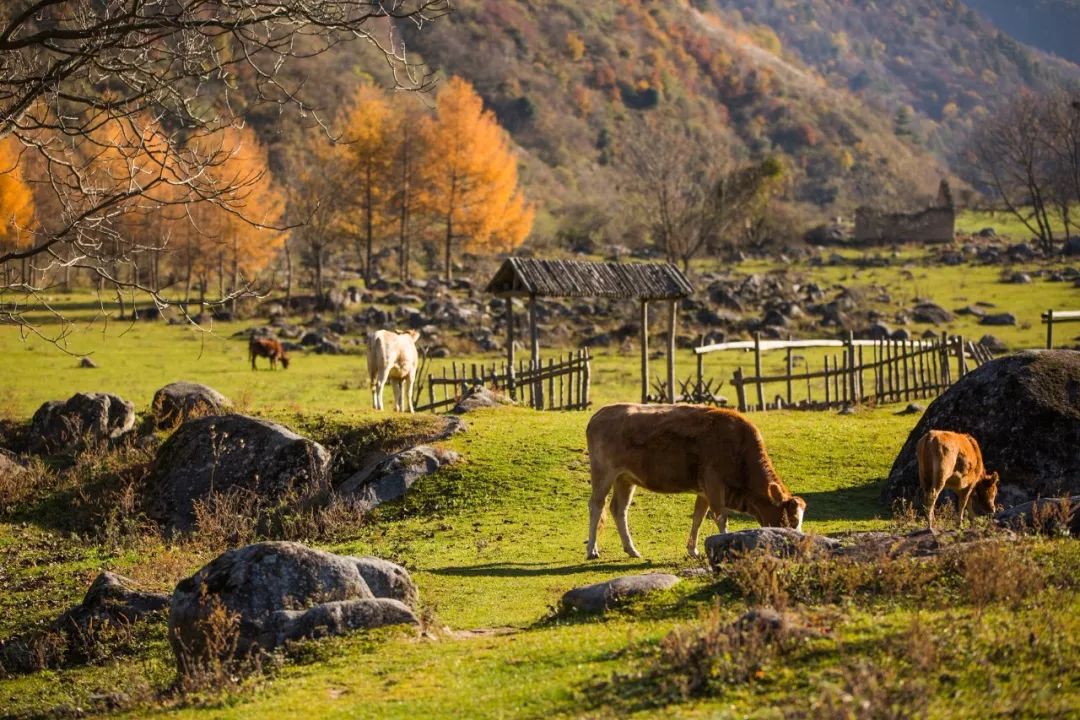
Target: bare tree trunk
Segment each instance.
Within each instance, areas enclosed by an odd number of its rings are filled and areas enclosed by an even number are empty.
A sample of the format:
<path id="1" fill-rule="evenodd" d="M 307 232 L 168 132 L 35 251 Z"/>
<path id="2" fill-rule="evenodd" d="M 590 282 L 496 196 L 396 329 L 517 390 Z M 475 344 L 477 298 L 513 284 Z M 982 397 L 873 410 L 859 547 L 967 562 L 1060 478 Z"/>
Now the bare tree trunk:
<path id="1" fill-rule="evenodd" d="M 445 278 L 448 283 L 452 281 L 452 268 L 451 259 L 453 234 L 452 233 L 452 215 L 448 213 L 446 225 L 445 250 Z"/>
<path id="2" fill-rule="evenodd" d="M 322 248 L 317 246 L 315 249 L 315 289 L 317 301 L 321 304 L 323 300 L 323 255 Z"/>
<path id="3" fill-rule="evenodd" d="M 235 319 L 237 308 L 237 299 L 239 280 L 238 247 L 238 241 L 234 238 L 233 258 L 232 267 L 232 285 L 231 290 L 232 298 L 230 304 L 230 311 Z"/>
<path id="4" fill-rule="evenodd" d="M 408 212 L 410 197 L 410 138 L 407 130 L 408 122 L 402 141 L 402 155 L 401 159 L 402 171 L 401 175 L 399 231 L 399 279 L 403 282 L 409 281 L 409 263 Z"/>
<path id="5" fill-rule="evenodd" d="M 293 275 L 289 237 L 286 237 L 284 245 L 286 268 L 286 279 L 285 298 L 286 308 L 288 309 L 290 305 L 293 282 Z"/>
<path id="6" fill-rule="evenodd" d="M 369 159 L 365 172 L 366 176 L 365 189 L 366 236 L 365 286 L 370 288 L 372 281 L 373 232 L 373 208 L 372 177 L 371 162 Z"/>

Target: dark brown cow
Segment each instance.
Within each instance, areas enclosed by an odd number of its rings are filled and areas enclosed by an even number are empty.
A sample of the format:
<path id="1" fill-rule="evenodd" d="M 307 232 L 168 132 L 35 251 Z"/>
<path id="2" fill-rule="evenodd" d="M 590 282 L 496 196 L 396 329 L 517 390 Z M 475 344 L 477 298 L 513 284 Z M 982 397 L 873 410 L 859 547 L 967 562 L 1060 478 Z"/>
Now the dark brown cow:
<path id="1" fill-rule="evenodd" d="M 265 357 L 269 359 L 271 369 L 276 369 L 277 361 L 280 359 L 283 369 L 287 369 L 289 365 L 289 358 L 281 342 L 272 338 L 262 338 L 252 337 L 249 344 L 249 354 L 253 371 L 256 369 L 256 357 Z"/>

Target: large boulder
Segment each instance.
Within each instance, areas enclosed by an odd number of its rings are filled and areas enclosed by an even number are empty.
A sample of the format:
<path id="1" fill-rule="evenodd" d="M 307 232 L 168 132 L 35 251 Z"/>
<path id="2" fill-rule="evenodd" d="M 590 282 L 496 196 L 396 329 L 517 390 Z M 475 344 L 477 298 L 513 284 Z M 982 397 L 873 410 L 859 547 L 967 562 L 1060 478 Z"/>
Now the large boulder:
<path id="1" fill-rule="evenodd" d="M 832 552 L 840 546 L 839 541 L 824 536 L 808 535 L 792 528 L 774 527 L 763 527 L 719 534 L 707 537 L 704 544 L 707 558 L 714 568 L 744 555 L 760 551 L 783 557 L 797 555 L 809 550 Z"/>
<path id="2" fill-rule="evenodd" d="M 213 388 L 197 383 L 181 381 L 168 384 L 156 391 L 150 408 L 156 430 L 170 430 L 190 419 L 227 413 L 233 404 L 227 398 Z"/>
<path id="3" fill-rule="evenodd" d="M 500 395 L 483 386 L 476 386 L 466 391 L 458 401 L 451 411 L 455 414 L 464 414 L 482 408 L 499 407 L 510 404 L 510 400 Z"/>
<path id="4" fill-rule="evenodd" d="M 914 322 L 939 325 L 953 321 L 953 315 L 943 308 L 933 303 L 927 302 L 921 302 L 912 309 L 911 316 Z"/>
<path id="5" fill-rule="evenodd" d="M 1024 351 L 985 363 L 962 378 L 931 404 L 908 438 L 893 465 L 883 495 L 884 502 L 891 503 L 898 499 L 916 500 L 918 485 L 916 442 L 931 428 L 972 434 L 981 446 L 987 468 L 1000 473 L 1004 494 L 1029 498 L 1080 493 L 1080 387 L 1080 352 L 1065 350 Z"/>
<path id="6" fill-rule="evenodd" d="M 561 601 L 563 608 L 583 612 L 598 612 L 631 599 L 671 588 L 680 581 L 677 576 L 661 573 L 648 573 L 619 577 L 608 581 L 575 588 L 564 594 Z"/>
<path id="7" fill-rule="evenodd" d="M 28 448 L 30 452 L 52 454 L 75 454 L 84 450 L 100 447 L 123 436 L 134 428 L 136 418 L 134 404 L 109 393 L 78 393 L 65 401 L 50 401 L 43 404 L 32 416 Z"/>
<path id="8" fill-rule="evenodd" d="M 152 470 L 153 514 L 171 528 L 190 530 L 194 522 L 194 503 L 213 494 L 240 491 L 251 493 L 262 503 L 273 505 L 283 501 L 306 503 L 322 500 L 329 487 L 331 454 L 320 445 L 270 421 L 234 414 L 193 419 L 180 426 L 158 451 Z"/>
<path id="9" fill-rule="evenodd" d="M 347 479 L 338 489 L 338 494 L 353 497 L 359 510 L 367 511 L 385 502 L 402 497 L 415 482 L 446 465 L 458 462 L 461 456 L 455 451 L 420 445 L 371 462 Z"/>
<path id="10" fill-rule="evenodd" d="M 169 639 L 181 671 L 189 670 L 192 665 L 218 654 L 219 659 L 248 656 L 260 650 L 268 651 L 291 640 L 337 634 L 357 629 L 418 622 L 412 609 L 395 596 L 395 588 L 385 587 L 377 580 L 369 584 L 364 575 L 372 572 L 372 563 L 365 559 L 337 555 L 291 542 L 262 542 L 226 552 L 177 585 L 172 598 L 169 617 Z M 215 637 L 214 617 L 235 618 L 235 637 L 225 644 Z M 395 567 L 394 576 L 408 579 L 406 570 Z"/>

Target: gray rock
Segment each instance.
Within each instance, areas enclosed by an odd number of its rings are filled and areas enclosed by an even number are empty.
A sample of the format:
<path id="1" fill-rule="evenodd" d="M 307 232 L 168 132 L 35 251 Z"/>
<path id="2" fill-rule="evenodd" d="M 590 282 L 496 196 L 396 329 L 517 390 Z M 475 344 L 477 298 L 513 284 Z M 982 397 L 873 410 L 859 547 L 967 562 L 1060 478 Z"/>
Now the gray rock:
<path id="1" fill-rule="evenodd" d="M 482 386 L 477 386 L 468 390 L 459 400 L 451 411 L 455 414 L 464 414 L 480 408 L 499 407 L 510 403 L 507 399 Z"/>
<path id="2" fill-rule="evenodd" d="M 390 624 L 418 623 L 415 614 L 404 604 L 393 598 L 377 598 L 359 570 L 357 558 L 337 555 L 289 542 L 263 542 L 226 552 L 177 585 L 172 597 L 169 618 L 169 638 L 181 672 L 189 670 L 191 663 L 216 651 L 209 638 L 208 615 L 216 606 L 239 618 L 234 655 L 244 657 L 261 650 L 268 651 L 289 640 L 305 637 L 315 637 Z"/>
<path id="3" fill-rule="evenodd" d="M 1080 255 L 1080 236 L 1070 236 L 1065 242 L 1063 250 L 1066 255 L 1074 256 L 1075 255 Z"/>
<path id="4" fill-rule="evenodd" d="M 133 404 L 115 395 L 104 393 L 79 393 L 64 401 L 51 401 L 44 404 L 36 411 L 31 421 L 28 448 L 33 453 L 75 454 L 87 449 L 99 447 L 119 438 L 132 430 L 135 424 L 135 412 Z"/>
<path id="5" fill-rule="evenodd" d="M 338 489 L 338 494 L 355 497 L 357 509 L 364 511 L 369 510 L 383 503 L 402 497 L 416 481 L 436 471 L 442 467 L 460 461 L 460 455 L 454 451 L 420 445 L 371 462 L 346 480 Z"/>
<path id="6" fill-rule="evenodd" d="M 1046 498 L 1022 504 L 994 514 L 994 521 L 1001 525 L 1017 531 L 1035 531 L 1049 535 L 1069 535 L 1080 538 L 1080 494 L 1067 498 Z"/>
<path id="7" fill-rule="evenodd" d="M 1017 323 L 1017 319 L 1012 313 L 1001 313 L 987 314 L 980 319 L 980 325 L 993 326 L 1015 326 Z"/>
<path id="8" fill-rule="evenodd" d="M 28 471 L 17 459 L 14 455 L 0 448 L 0 478 L 11 479 L 24 476 Z"/>
<path id="9" fill-rule="evenodd" d="M 167 609 L 170 601 L 169 595 L 138 590 L 133 580 L 109 572 L 102 572 L 92 583 L 81 603 L 62 614 L 54 624 L 54 628 L 67 633 L 85 637 L 107 625 L 114 626 L 125 626 Z"/>
<path id="10" fill-rule="evenodd" d="M 80 368 L 89 369 L 95 369 L 99 367 L 93 359 L 85 356 L 80 359 L 79 366 Z"/>
<path id="11" fill-rule="evenodd" d="M 183 381 L 167 384 L 155 393 L 151 406 L 151 412 L 156 430 L 167 430 L 172 429 L 190 419 L 207 416 L 224 414 L 231 408 L 232 402 L 216 390 L 201 384 Z"/>
<path id="12" fill-rule="evenodd" d="M 386 560 L 369 556 L 353 558 L 358 571 L 373 593 L 378 598 L 389 598 L 397 600 L 411 607 L 417 607 L 419 600 L 419 591 L 407 570 L 401 566 Z"/>
<path id="13" fill-rule="evenodd" d="M 1003 354 L 1008 352 L 1008 346 L 1000 339 L 990 334 L 986 334 L 977 343 L 987 348 L 992 354 Z"/>
<path id="14" fill-rule="evenodd" d="M 561 601 L 564 608 L 585 612 L 598 612 L 614 606 L 629 599 L 668 589 L 672 587 L 680 581 L 677 576 L 661 573 L 650 573 L 646 574 L 625 576 L 608 581 L 575 588 L 564 594 Z"/>
<path id="15" fill-rule="evenodd" d="M 791 528 L 764 527 L 708 536 L 705 541 L 705 550 L 710 563 L 714 567 L 745 554 L 760 550 L 782 557 L 795 555 L 808 550 L 829 552 L 839 547 L 839 541 L 824 536 L 808 535 Z"/>
<path id="16" fill-rule="evenodd" d="M 925 408 L 920 404 L 916 403 L 909 403 L 905 408 L 896 414 L 899 415 L 909 415 L 918 414 L 924 411 Z"/>
<path id="17" fill-rule="evenodd" d="M 892 340 L 905 342 L 912 339 L 911 333 L 905 328 L 899 328 L 892 333 L 888 338 Z"/>
<path id="18" fill-rule="evenodd" d="M 322 446 L 272 422 L 235 414 L 191 419 L 180 426 L 158 451 L 151 476 L 154 501 L 153 514 L 171 528 L 189 531 L 194 523 L 194 502 L 210 495 L 238 490 L 253 493 L 259 500 L 272 505 L 281 501 L 305 503 L 318 501 L 329 488 L 330 455 Z"/>
<path id="19" fill-rule="evenodd" d="M 993 360 L 968 373 L 931 404 L 908 438 L 893 465 L 883 493 L 883 500 L 890 505 L 897 499 L 916 500 L 918 485 L 916 443 L 929 429 L 943 429 L 972 434 L 980 444 L 988 470 L 999 472 L 1004 489 L 1011 485 L 1023 491 L 1028 499 L 1080 493 L 1080 366 L 1080 352 L 1065 350 L 1025 351 Z"/>
<path id="20" fill-rule="evenodd" d="M 1009 277 L 1009 282 L 1013 284 L 1028 284 L 1032 283 L 1032 279 L 1030 275 L 1020 272 L 1014 272 Z"/>
<path id="21" fill-rule="evenodd" d="M 943 308 L 933 303 L 925 302 L 917 305 L 912 309 L 911 314 L 913 320 L 918 323 L 923 323 L 939 325 L 953 321 L 953 315 Z"/>

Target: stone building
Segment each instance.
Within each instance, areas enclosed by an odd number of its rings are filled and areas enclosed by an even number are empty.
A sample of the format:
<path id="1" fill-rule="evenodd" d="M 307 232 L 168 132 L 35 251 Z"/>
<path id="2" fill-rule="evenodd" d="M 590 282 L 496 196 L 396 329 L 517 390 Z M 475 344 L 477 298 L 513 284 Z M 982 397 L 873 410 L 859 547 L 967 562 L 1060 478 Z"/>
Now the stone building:
<path id="1" fill-rule="evenodd" d="M 948 181 L 942 179 L 936 203 L 932 206 L 916 213 L 886 213 L 874 208 L 864 207 L 857 209 L 855 219 L 855 243 L 871 245 L 906 242 L 947 243 L 952 241 L 955 233 L 956 211 Z"/>

